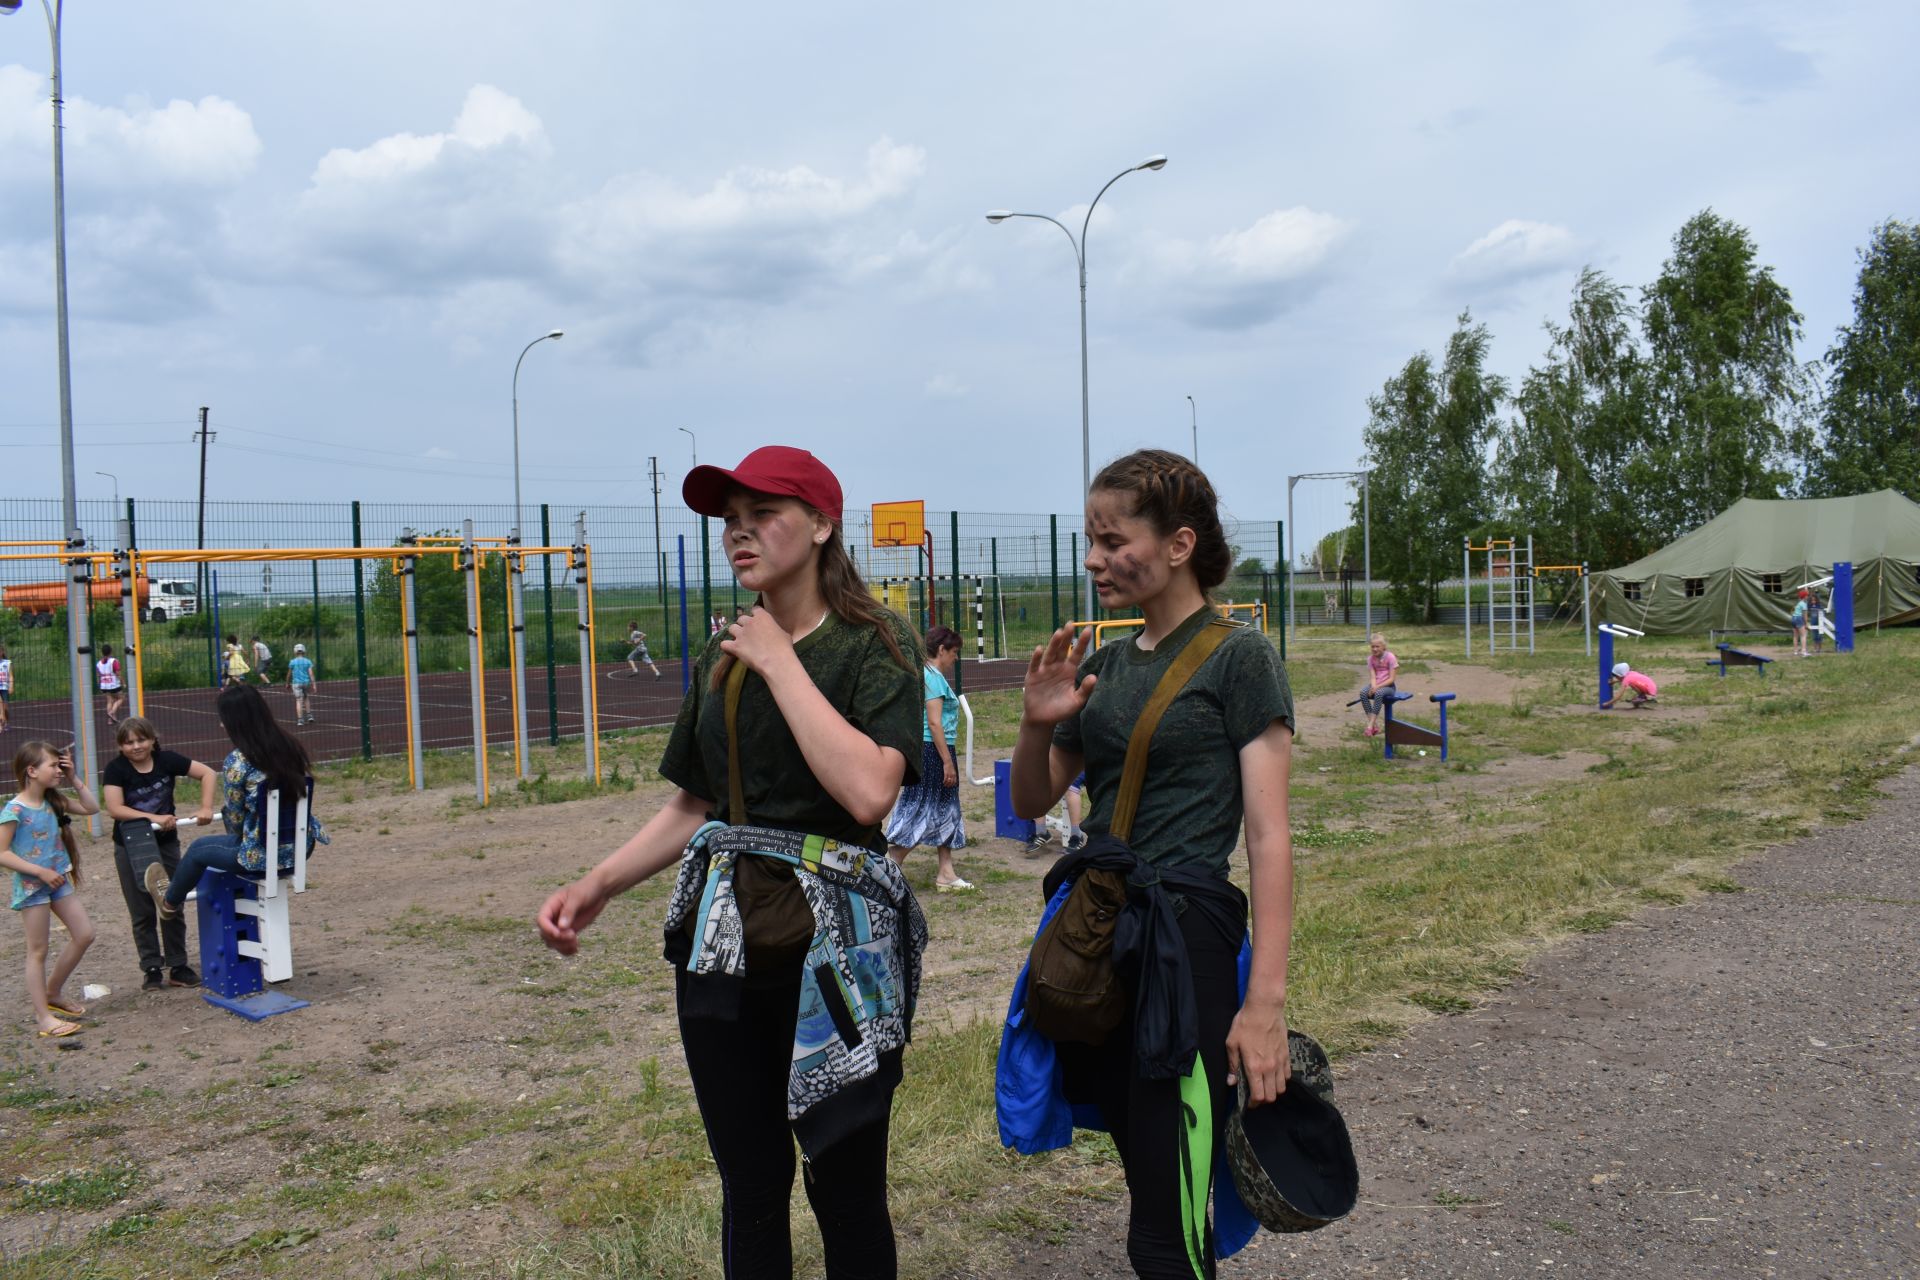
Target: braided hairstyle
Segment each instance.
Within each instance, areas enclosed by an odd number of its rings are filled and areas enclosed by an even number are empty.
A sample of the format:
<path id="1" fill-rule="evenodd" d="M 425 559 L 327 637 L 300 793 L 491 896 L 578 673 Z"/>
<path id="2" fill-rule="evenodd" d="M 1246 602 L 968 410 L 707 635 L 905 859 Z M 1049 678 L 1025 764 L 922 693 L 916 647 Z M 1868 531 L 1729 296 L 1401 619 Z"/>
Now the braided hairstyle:
<path id="1" fill-rule="evenodd" d="M 1109 462 L 1094 478 L 1092 488 L 1131 496 L 1133 517 L 1146 521 L 1160 538 L 1169 537 L 1182 527 L 1192 530 L 1196 538 L 1195 548 L 1188 562 L 1202 591 L 1210 592 L 1226 580 L 1232 568 L 1232 553 L 1219 516 L 1217 495 L 1207 476 L 1188 458 L 1166 450 L 1142 449 Z"/>

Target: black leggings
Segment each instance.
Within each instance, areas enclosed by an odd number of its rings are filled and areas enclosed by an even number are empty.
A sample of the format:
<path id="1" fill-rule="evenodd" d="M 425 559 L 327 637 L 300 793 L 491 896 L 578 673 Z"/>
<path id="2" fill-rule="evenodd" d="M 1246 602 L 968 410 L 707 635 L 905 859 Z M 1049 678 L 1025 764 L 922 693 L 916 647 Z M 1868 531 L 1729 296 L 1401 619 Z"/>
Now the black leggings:
<path id="1" fill-rule="evenodd" d="M 1211 1151 L 1220 1151 L 1231 1094 L 1226 1084 L 1225 1042 L 1238 1008 L 1238 957 L 1245 926 L 1228 935 L 1203 911 L 1189 907 L 1179 920 L 1187 943 L 1198 1012 L 1199 1064 L 1204 1070 L 1204 1117 L 1182 1097 L 1182 1081 L 1140 1079 L 1133 1066 L 1133 1021 L 1131 1014 L 1101 1046 L 1060 1044 L 1059 1048 L 1069 1098 L 1098 1105 L 1124 1165 L 1130 1198 L 1127 1250 L 1136 1275 L 1146 1280 L 1210 1280 L 1215 1275 L 1214 1238 L 1209 1211 L 1214 1164 L 1189 1162 L 1188 1122 L 1211 1129 Z"/>
<path id="2" fill-rule="evenodd" d="M 676 979 L 682 1043 L 710 1147 L 721 1178 L 723 1193 L 723 1269 L 727 1280 L 790 1280 L 793 1270 L 789 1215 L 796 1149 L 785 1109 L 800 982 L 745 990 L 737 1019 L 696 1018 L 685 1013 L 685 972 L 680 969 Z M 897 1273 L 895 1243 L 886 1197 L 888 1122 L 884 1118 L 841 1139 L 806 1166 L 805 1189 L 821 1232 L 828 1280 L 893 1280 Z"/>

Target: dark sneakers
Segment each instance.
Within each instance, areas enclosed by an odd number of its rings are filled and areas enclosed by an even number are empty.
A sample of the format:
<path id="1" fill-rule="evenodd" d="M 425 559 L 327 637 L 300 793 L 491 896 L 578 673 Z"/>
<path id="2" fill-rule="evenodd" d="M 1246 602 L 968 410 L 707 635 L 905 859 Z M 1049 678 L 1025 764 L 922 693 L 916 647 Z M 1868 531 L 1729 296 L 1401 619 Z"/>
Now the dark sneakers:
<path id="1" fill-rule="evenodd" d="M 144 973 L 144 978 L 141 989 L 145 991 L 158 991 L 164 989 L 165 985 L 161 969 L 147 969 Z"/>
<path id="2" fill-rule="evenodd" d="M 201 978 L 194 969 L 186 965 L 180 965 L 173 968 L 168 977 L 168 985 L 183 988 L 193 988 L 201 985 Z"/>

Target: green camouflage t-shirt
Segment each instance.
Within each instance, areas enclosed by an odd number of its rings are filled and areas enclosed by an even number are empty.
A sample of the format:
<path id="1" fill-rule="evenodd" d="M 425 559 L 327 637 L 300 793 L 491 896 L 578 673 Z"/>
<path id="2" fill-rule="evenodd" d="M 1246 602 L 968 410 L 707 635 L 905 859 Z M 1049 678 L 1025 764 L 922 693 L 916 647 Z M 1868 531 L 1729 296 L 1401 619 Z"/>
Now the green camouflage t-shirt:
<path id="1" fill-rule="evenodd" d="M 1166 710 L 1150 742 L 1146 777 L 1129 844 L 1140 856 L 1153 863 L 1225 875 L 1240 832 L 1244 807 L 1238 753 L 1277 720 L 1293 727 L 1293 703 L 1285 671 L 1271 643 L 1255 628 L 1238 629 L 1208 658 Z M 1082 713 L 1055 726 L 1053 742 L 1059 747 L 1084 754 L 1089 810 L 1083 825 L 1090 833 L 1108 832 L 1118 795 L 1125 754 L 1133 727 L 1171 661 L 1216 614 L 1210 606 L 1194 614 L 1151 651 L 1142 651 L 1133 637 L 1101 647 L 1083 661 L 1081 675 L 1096 674 L 1099 682 Z"/>
<path id="2" fill-rule="evenodd" d="M 871 625 L 849 623 L 830 613 L 825 623 L 795 643 L 795 651 L 813 682 L 844 717 L 880 745 L 900 751 L 907 763 L 903 785 L 914 785 L 919 776 L 924 708 L 918 649 L 911 630 L 894 618 L 894 635 L 911 667 L 900 666 Z M 763 678 L 749 671 L 742 688 L 738 711 L 743 792 L 750 823 L 819 835 L 879 851 L 885 848 L 880 826 L 858 823 L 816 780 Z M 728 771 L 724 692 L 711 690 L 711 672 L 721 655 L 720 636 L 714 636 L 700 656 L 658 770 L 666 780 L 712 803 L 715 817 L 727 821 L 741 821 L 728 813 Z"/>

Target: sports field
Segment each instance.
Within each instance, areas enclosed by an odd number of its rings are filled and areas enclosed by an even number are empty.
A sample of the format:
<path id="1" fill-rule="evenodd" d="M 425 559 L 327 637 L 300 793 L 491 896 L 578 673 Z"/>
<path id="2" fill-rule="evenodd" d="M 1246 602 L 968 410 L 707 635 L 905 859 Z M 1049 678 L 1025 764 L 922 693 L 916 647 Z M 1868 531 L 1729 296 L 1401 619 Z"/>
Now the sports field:
<path id="1" fill-rule="evenodd" d="M 428 792 L 410 792 L 401 760 L 346 761 L 322 770 L 317 807 L 334 835 L 293 907 L 298 1013 L 248 1025 L 177 989 L 143 995 L 104 841 L 88 844 L 84 899 L 100 930 L 78 979 L 112 986 L 69 1050 L 31 1037 L 19 993 L 0 1045 L 0 1269 L 19 1277 L 714 1277 L 718 1194 L 679 1056 L 659 930 L 669 885 L 656 880 L 609 909 L 571 960 L 545 951 L 530 922 L 540 900 L 630 835 L 666 794 L 653 772 L 665 734 L 645 728 L 607 742 L 607 787 L 498 786 L 491 809 L 473 805 L 468 758 L 453 750 L 430 757 Z M 1579 1026 L 1486 1016 L 1508 984 L 1561 943 L 1725 901 L 1737 859 L 1868 817 L 1920 724 L 1917 634 L 1862 635 L 1858 652 L 1715 676 L 1699 639 L 1638 640 L 1632 661 L 1661 682 L 1660 704 L 1640 711 L 1593 709 L 1594 668 L 1575 631 L 1543 633 L 1541 653 L 1462 662 L 1457 630 L 1395 630 L 1412 719 L 1431 722 L 1427 693 L 1454 691 L 1452 758 L 1384 760 L 1344 705 L 1359 684 L 1359 645 L 1306 638 L 1289 655 L 1300 723 L 1291 798 L 1299 892 L 1289 1015 L 1336 1051 L 1339 1079 L 1368 1082 L 1340 1096 L 1357 1131 L 1379 1132 L 1404 1113 L 1516 1136 L 1502 1147 L 1501 1178 L 1524 1187 L 1558 1186 L 1564 1155 L 1597 1121 L 1594 1107 L 1529 1106 L 1473 1075 L 1484 1105 L 1464 1112 L 1410 1092 L 1450 1084 L 1381 1069 L 1435 1040 L 1423 1025 L 1461 1019 L 1460 1072 L 1528 1054 L 1532 1037 L 1579 1037 Z M 975 843 L 957 859 L 977 895 L 933 895 L 930 853 L 907 864 L 933 929 L 920 1017 L 895 1115 L 892 1201 L 907 1277 L 1110 1274 L 1111 1251 L 1046 1252 L 1084 1227 L 1111 1241 L 1120 1176 L 1108 1142 L 1092 1134 L 1049 1159 L 1011 1158 L 995 1140 L 991 1070 L 1005 994 L 1031 931 L 1045 860 L 991 836 L 991 788 L 967 787 L 962 798 Z M 1496 1185 L 1421 1161 L 1417 1125 L 1367 1153 L 1366 1178 L 1392 1174 L 1351 1222 L 1315 1238 L 1311 1275 L 1376 1275 L 1377 1250 L 1335 1244 L 1376 1239 L 1384 1215 L 1444 1216 L 1458 1237 L 1557 1241 L 1555 1273 L 1604 1254 L 1593 1215 L 1505 1207 Z M 1912 898 L 1848 911 L 1849 871 L 1840 861 L 1805 883 L 1847 928 L 1887 913 L 1886 971 L 1913 973 Z M 1687 1090 L 1765 1105 L 1749 1067 L 1788 1048 L 1738 1039 L 1689 1059 Z M 1689 1191 L 1684 1094 L 1643 1094 L 1656 1191 Z M 1867 1214 L 1911 1240 L 1912 1143 L 1832 1229 L 1845 1247 Z M 1017 724 L 1017 693 L 984 691 L 967 673 L 982 740 L 1004 752 Z M 1296 1276 L 1286 1239 L 1266 1237 L 1223 1276 Z M 1687 1231 L 1643 1233 L 1655 1274 L 1688 1275 Z M 1605 993 L 1622 981 L 1606 948 L 1587 948 L 1566 985 Z M 627 714 L 649 717 L 670 692 L 601 675 Z M 1805 1031 L 1842 1053 L 1854 1038 L 1825 1032 L 1879 1015 L 1829 1008 Z M 1594 1075 L 1638 1061 L 1626 1035 L 1586 1046 Z M 538 749 L 535 765 L 557 779 L 579 773 L 578 744 Z M 800 1275 L 819 1275 L 817 1238 L 796 1195 Z M 0 971 L 19 971 L 20 930 L 0 931 Z M 1481 1251 L 1447 1274 L 1506 1274 Z M 1752 909 L 1796 911 L 1787 894 Z"/>

